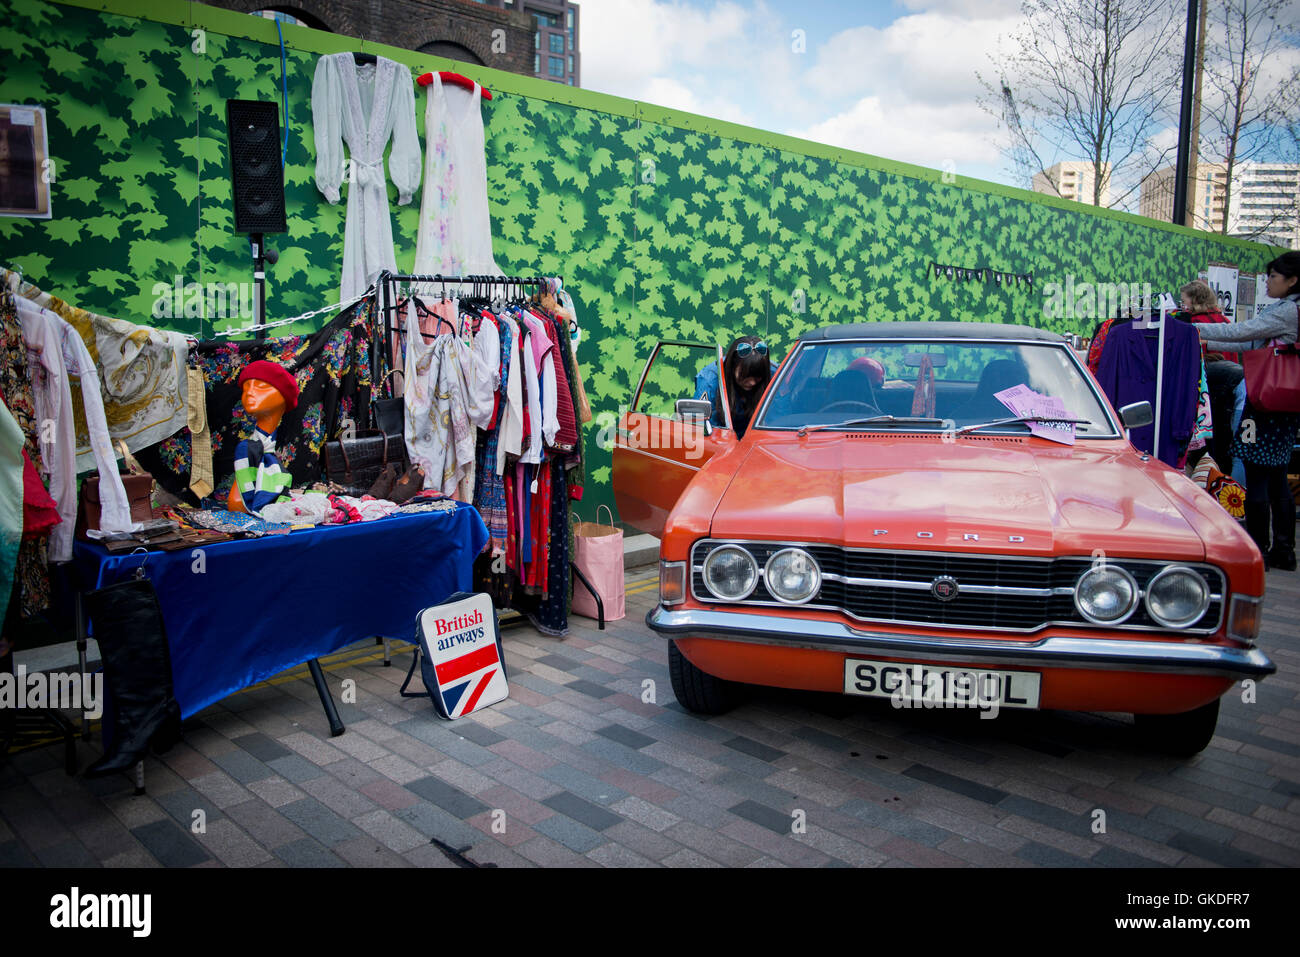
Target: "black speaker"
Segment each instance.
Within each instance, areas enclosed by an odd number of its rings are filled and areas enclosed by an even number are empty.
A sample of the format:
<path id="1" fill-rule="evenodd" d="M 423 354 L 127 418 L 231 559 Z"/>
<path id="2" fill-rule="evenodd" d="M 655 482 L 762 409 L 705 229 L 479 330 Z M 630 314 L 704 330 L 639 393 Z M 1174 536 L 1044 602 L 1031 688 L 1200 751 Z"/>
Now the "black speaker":
<path id="1" fill-rule="evenodd" d="M 236 100 L 227 100 L 227 115 L 235 231 L 247 233 L 282 233 L 286 231 L 286 218 L 278 104 L 271 102 Z"/>

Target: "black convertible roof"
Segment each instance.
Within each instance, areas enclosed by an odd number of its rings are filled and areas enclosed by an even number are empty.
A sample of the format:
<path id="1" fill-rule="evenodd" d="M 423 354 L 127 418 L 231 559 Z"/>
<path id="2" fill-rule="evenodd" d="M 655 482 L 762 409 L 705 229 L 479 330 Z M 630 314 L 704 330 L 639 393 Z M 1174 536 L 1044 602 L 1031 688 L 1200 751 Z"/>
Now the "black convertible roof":
<path id="1" fill-rule="evenodd" d="M 989 323 L 941 321 L 903 321 L 899 322 L 871 322 L 825 326 L 803 334 L 798 341 L 805 341 L 872 338 L 923 338 L 928 339 L 945 338 L 1000 340 L 1033 340 L 1056 343 L 1064 342 L 1062 334 L 1029 326 Z"/>

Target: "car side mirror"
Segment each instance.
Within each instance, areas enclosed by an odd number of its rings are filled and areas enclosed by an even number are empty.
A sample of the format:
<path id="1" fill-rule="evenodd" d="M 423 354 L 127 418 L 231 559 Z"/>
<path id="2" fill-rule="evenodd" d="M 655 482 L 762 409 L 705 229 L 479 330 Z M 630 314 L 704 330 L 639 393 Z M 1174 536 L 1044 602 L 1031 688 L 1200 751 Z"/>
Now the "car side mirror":
<path id="1" fill-rule="evenodd" d="M 1140 401 L 1125 406 L 1118 410 L 1120 419 L 1123 426 L 1128 429 L 1136 428 L 1152 424 L 1154 420 L 1151 404 L 1147 401 Z"/>
<path id="2" fill-rule="evenodd" d="M 711 418 L 713 409 L 711 401 L 700 399 L 689 399 L 684 398 L 676 400 L 675 413 L 684 421 L 697 418 L 704 418 L 705 435 L 711 434 Z"/>

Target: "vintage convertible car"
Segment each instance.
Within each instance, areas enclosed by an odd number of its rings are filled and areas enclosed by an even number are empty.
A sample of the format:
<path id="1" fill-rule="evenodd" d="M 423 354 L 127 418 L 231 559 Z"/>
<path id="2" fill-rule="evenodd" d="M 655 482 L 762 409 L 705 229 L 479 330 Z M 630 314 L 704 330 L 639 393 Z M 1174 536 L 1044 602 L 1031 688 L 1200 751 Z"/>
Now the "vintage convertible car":
<path id="1" fill-rule="evenodd" d="M 670 673 L 677 699 L 692 712 L 721 713 L 750 684 L 889 698 L 897 707 L 1029 708 L 1131 713 L 1154 746 L 1185 755 L 1204 749 L 1216 727 L 1220 696 L 1237 683 L 1270 675 L 1276 668 L 1256 645 L 1264 585 L 1264 563 L 1254 543 L 1220 505 L 1183 475 L 1136 450 L 1124 430 L 1152 422 L 1147 402 L 1115 411 L 1062 336 L 1029 327 L 958 322 L 902 322 L 831 326 L 801 336 L 774 375 L 743 438 L 707 422 L 707 403 L 655 396 L 688 387 L 695 366 L 721 360 L 716 347 L 680 342 L 658 343 L 620 424 L 613 452 L 614 491 L 623 521 L 661 537 L 659 601 L 646 623 L 669 640 Z M 1030 422 L 1003 402 L 1028 388 L 1029 395 Z"/>

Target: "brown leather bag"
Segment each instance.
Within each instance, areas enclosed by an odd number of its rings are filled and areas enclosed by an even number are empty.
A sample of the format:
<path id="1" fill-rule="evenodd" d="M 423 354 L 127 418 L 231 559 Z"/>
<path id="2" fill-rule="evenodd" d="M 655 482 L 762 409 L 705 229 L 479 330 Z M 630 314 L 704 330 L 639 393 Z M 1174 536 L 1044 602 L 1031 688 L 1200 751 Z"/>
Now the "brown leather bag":
<path id="1" fill-rule="evenodd" d="M 101 518 L 100 478 L 97 474 L 84 480 L 80 490 L 78 516 L 75 535 L 81 541 L 90 541 L 87 530 L 99 530 Z M 154 481 L 150 474 L 122 474 L 122 478 L 130 508 L 130 515 L 133 522 L 145 522 L 152 519 L 152 496 Z"/>
<path id="2" fill-rule="evenodd" d="M 358 431 L 354 438 L 343 438 L 327 441 L 322 448 L 322 462 L 328 481 L 340 485 L 364 489 L 371 487 L 389 462 L 400 464 L 401 457 L 392 437 L 377 429 Z"/>

